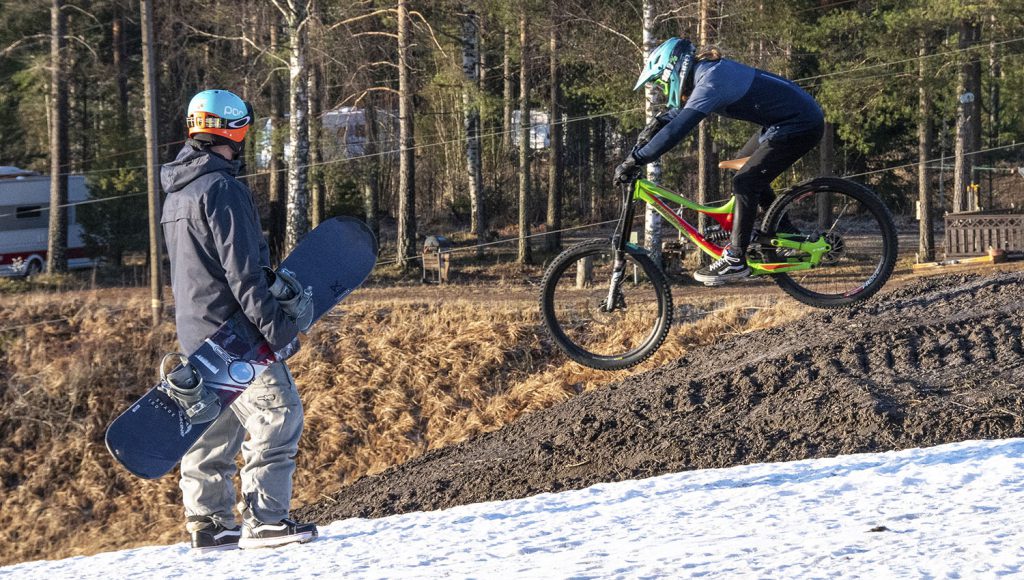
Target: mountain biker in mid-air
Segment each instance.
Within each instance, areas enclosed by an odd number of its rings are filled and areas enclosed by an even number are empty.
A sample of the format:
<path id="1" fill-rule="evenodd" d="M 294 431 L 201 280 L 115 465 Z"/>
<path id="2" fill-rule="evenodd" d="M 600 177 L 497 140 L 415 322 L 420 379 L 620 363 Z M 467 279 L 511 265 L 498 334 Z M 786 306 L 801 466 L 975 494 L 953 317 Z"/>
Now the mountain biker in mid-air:
<path id="1" fill-rule="evenodd" d="M 667 98 L 668 110 L 654 118 L 641 133 L 637 145 L 615 171 L 615 183 L 628 185 L 640 172 L 642 166 L 655 161 L 676 145 L 707 116 L 713 113 L 754 123 L 763 127 L 741 149 L 737 157 L 750 157 L 733 179 L 736 201 L 731 241 L 718 260 L 694 273 L 695 279 L 706 284 L 716 285 L 744 278 L 752 273 L 746 262 L 746 251 L 751 239 L 758 206 L 767 210 L 774 198 L 771 182 L 817 144 L 823 135 L 824 119 L 821 108 L 810 95 L 790 80 L 722 57 L 717 49 L 704 50 L 699 55 L 687 39 L 671 38 L 658 47 L 647 59 L 634 91 L 652 81 L 662 88 Z"/>

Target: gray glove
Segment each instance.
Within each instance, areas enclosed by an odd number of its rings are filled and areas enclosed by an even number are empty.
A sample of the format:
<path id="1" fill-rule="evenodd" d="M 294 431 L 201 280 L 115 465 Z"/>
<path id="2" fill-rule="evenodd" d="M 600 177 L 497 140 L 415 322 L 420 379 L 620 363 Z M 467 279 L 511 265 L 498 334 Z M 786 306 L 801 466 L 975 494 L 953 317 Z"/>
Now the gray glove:
<path id="1" fill-rule="evenodd" d="M 303 288 L 302 284 L 295 278 L 293 273 L 283 268 L 275 272 L 271 272 L 268 277 L 272 274 L 273 279 L 270 284 L 269 291 L 276 298 L 288 317 L 298 325 L 300 331 L 306 332 L 313 322 L 313 300 L 311 288 Z"/>

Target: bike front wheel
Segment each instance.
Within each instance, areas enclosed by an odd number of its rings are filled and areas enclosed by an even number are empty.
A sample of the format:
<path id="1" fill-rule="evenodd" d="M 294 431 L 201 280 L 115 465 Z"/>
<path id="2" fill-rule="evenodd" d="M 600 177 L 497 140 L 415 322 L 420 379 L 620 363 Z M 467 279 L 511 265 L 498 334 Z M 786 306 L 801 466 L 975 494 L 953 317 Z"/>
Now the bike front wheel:
<path id="1" fill-rule="evenodd" d="M 612 300 L 612 308 L 607 308 L 616 252 L 608 240 L 589 240 L 565 250 L 554 259 L 543 276 L 540 304 L 544 325 L 555 344 L 573 360 L 588 367 L 603 370 L 617 370 L 635 366 L 650 357 L 664 341 L 670 327 L 672 315 L 672 299 L 668 284 L 662 272 L 646 254 L 626 253 L 624 277 Z"/>
<path id="2" fill-rule="evenodd" d="M 830 248 L 815 268 L 773 275 L 774 281 L 788 294 L 803 303 L 820 308 L 837 308 L 864 301 L 881 289 L 893 272 L 898 252 L 897 232 L 890 212 L 877 194 L 862 185 L 841 178 L 819 178 L 797 186 L 786 192 L 772 204 L 765 216 L 763 226 L 768 236 L 815 241 L 823 235 Z M 773 262 L 799 262 L 809 257 L 795 250 L 766 250 L 766 260 Z"/>

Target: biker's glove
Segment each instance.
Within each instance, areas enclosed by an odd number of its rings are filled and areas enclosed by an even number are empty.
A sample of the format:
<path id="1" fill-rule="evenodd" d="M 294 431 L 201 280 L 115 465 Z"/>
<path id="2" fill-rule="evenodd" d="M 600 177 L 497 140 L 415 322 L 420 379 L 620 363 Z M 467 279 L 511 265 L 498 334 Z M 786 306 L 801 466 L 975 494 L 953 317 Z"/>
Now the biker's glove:
<path id="1" fill-rule="evenodd" d="M 616 185 L 629 185 L 640 173 L 642 169 L 631 152 L 622 163 L 615 169 L 613 181 Z"/>

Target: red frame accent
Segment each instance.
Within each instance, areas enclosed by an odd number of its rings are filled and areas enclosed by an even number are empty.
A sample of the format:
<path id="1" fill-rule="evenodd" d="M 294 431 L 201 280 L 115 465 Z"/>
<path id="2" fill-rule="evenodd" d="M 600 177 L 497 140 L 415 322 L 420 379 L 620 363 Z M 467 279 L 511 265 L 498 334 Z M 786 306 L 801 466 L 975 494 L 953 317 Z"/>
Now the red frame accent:
<path id="1" fill-rule="evenodd" d="M 668 206 L 659 198 L 655 196 L 651 196 L 654 202 L 672 217 L 679 226 L 700 246 L 706 251 L 717 257 L 722 255 L 724 248 L 707 240 L 696 228 L 680 217 Z M 711 215 L 725 229 L 731 231 L 732 225 L 732 214 L 716 214 L 701 212 L 705 215 Z M 716 216 L 727 215 L 729 220 L 721 220 Z M 722 222 L 727 221 L 729 228 Z"/>
<path id="2" fill-rule="evenodd" d="M 705 215 L 709 216 L 717 222 L 721 226 L 723 230 L 731 232 L 732 231 L 734 214 L 733 212 L 725 213 L 719 213 L 699 212 Z"/>

